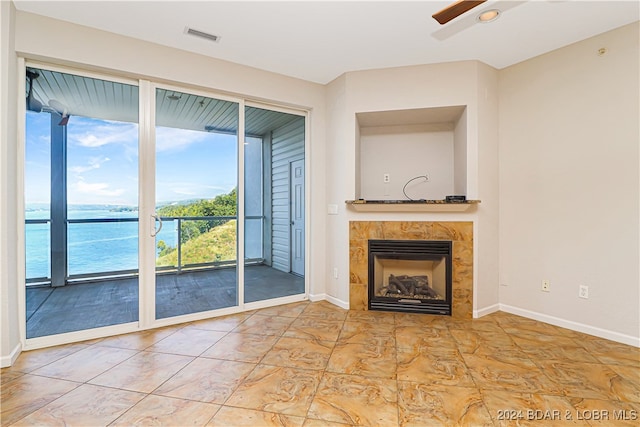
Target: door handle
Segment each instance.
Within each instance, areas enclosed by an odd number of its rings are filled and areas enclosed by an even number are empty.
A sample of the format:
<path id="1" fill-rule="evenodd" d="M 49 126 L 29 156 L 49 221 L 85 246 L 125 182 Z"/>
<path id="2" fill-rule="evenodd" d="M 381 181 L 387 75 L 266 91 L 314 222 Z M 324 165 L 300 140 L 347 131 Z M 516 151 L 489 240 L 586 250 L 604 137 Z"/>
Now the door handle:
<path id="1" fill-rule="evenodd" d="M 152 214 L 151 217 L 155 219 L 154 220 L 152 229 L 151 233 L 151 237 L 155 237 L 159 234 L 162 229 L 163 223 L 160 217 L 156 214 Z M 155 223 L 157 221 L 159 222 L 159 226 L 156 230 Z"/>

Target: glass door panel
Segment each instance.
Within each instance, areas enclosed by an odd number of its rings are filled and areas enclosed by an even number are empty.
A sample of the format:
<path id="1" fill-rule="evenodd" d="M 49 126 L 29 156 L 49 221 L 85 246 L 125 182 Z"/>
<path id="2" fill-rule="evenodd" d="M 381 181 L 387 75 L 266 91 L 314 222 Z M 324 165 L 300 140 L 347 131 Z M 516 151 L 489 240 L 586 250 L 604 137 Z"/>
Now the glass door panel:
<path id="1" fill-rule="evenodd" d="M 234 306 L 238 305 L 237 254 L 237 188 L 238 103 L 164 89 L 156 89 L 156 212 L 163 224 L 156 236 L 156 319 L 164 318 Z"/>
<path id="2" fill-rule="evenodd" d="M 138 86 L 43 69 L 26 68 L 27 107 L 25 129 L 25 219 L 27 339 L 138 321 Z"/>
<path id="3" fill-rule="evenodd" d="M 305 124 L 304 116 L 247 106 L 245 112 L 244 162 L 245 200 L 245 246 L 244 294 L 246 303 L 305 293 L 304 274 L 304 190 Z"/>

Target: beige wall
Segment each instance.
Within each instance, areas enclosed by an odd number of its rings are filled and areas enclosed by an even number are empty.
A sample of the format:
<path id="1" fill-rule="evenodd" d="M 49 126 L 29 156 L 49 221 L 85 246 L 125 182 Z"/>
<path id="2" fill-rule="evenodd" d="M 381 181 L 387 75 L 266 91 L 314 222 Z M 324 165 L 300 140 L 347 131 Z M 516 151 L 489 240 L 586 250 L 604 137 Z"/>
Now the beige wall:
<path id="1" fill-rule="evenodd" d="M 347 89 L 347 76 L 343 75 L 327 85 L 326 89 L 327 123 L 326 154 L 327 158 L 325 166 L 326 172 L 326 199 L 328 204 L 336 205 L 338 215 L 327 215 L 326 254 L 326 292 L 332 301 L 344 308 L 348 308 L 348 284 L 345 289 L 344 283 L 348 281 L 348 256 L 339 245 L 342 239 L 348 232 L 344 223 L 346 214 L 344 201 L 348 198 L 343 191 L 346 186 L 344 179 L 355 186 L 356 176 L 360 174 L 359 165 L 359 154 L 354 145 L 348 143 L 352 134 L 359 132 L 355 120 L 350 120 L 347 111 L 348 96 Z M 346 257 L 345 263 L 339 263 L 341 257 Z M 337 279 L 334 275 L 334 268 L 337 269 Z"/>
<path id="2" fill-rule="evenodd" d="M 423 178 L 410 182 L 405 191 L 412 199 L 443 199 L 448 195 L 454 194 L 454 135 L 453 130 L 434 131 L 425 125 L 410 125 L 405 126 L 392 126 L 360 128 L 360 184 L 361 190 L 357 197 L 372 200 L 388 199 L 393 200 L 404 199 L 403 186 L 411 179 L 429 173 L 430 180 L 426 183 Z M 390 183 L 384 183 L 382 177 L 387 172 L 390 176 Z"/>
<path id="3" fill-rule="evenodd" d="M 17 148 L 15 142 L 17 138 L 17 121 L 16 102 L 18 93 L 17 80 L 17 62 L 13 44 L 13 33 L 15 14 L 13 3 L 2 1 L 0 5 L 0 95 L 0 160 L 0 278 L 0 367 L 9 366 L 20 350 L 18 322 L 17 289 L 15 285 L 18 275 L 15 245 L 18 238 L 17 231 L 17 193 L 16 168 Z"/>
<path id="4" fill-rule="evenodd" d="M 477 63 L 477 93 L 478 111 L 476 119 L 478 143 L 468 147 L 468 185 L 477 184 L 477 193 L 481 203 L 477 212 L 477 224 L 475 228 L 476 263 L 479 274 L 476 292 L 474 292 L 474 309 L 481 314 L 485 314 L 497 308 L 495 305 L 499 296 L 498 284 L 499 280 L 498 270 L 499 252 L 498 236 L 499 224 L 499 216 L 498 143 L 498 73 L 494 68 L 482 63 Z M 474 164 L 473 159 L 477 159 Z"/>
<path id="5" fill-rule="evenodd" d="M 499 72 L 500 136 L 500 269 L 501 278 L 500 303 L 509 309 L 519 310 L 523 314 L 582 330 L 602 333 L 609 337 L 640 345 L 639 208 L 639 92 L 639 24 L 635 23 L 510 67 Z M 578 299 L 579 285 L 589 285 L 589 299 Z M 551 292 L 540 291 L 542 278 L 551 280 Z M 597 50 L 604 47 L 608 53 L 599 57 Z"/>
<path id="6" fill-rule="evenodd" d="M 456 123 L 455 123 L 453 140 L 454 142 L 454 190 L 453 194 L 460 195 L 467 195 L 467 111 L 465 109 Z"/>

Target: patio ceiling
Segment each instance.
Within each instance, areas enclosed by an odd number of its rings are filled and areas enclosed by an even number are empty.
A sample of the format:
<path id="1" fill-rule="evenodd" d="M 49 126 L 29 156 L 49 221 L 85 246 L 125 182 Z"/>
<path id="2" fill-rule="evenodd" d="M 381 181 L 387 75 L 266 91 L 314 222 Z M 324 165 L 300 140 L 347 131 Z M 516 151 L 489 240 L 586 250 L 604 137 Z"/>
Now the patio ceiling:
<path id="1" fill-rule="evenodd" d="M 138 122 L 138 86 L 124 84 L 52 71 L 37 69 L 39 76 L 33 80 L 33 97 L 42 103 L 45 111 L 55 110 L 62 114 L 128 122 Z M 156 121 L 158 126 L 203 131 L 237 134 L 238 104 L 228 101 L 178 92 L 159 89 L 156 98 Z M 255 136 L 261 136 L 299 117 L 294 115 L 256 108 L 247 108 L 245 119 L 245 134 Z M 30 85 L 27 80 L 27 92 Z"/>

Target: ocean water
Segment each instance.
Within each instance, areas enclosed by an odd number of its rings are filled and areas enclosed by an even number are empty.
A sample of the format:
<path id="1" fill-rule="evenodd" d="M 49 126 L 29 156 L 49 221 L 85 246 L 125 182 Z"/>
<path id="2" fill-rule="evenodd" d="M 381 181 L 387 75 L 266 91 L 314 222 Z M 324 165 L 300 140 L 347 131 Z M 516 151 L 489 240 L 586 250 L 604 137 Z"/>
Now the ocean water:
<path id="1" fill-rule="evenodd" d="M 90 223 L 70 224 L 68 228 L 68 275 L 85 274 L 134 269 L 138 269 L 138 221 L 117 223 Z M 26 266 L 26 278 L 50 277 L 50 224 L 27 224 L 25 231 Z M 73 219 L 106 218 L 137 218 L 138 212 L 113 212 L 106 210 L 80 210 L 68 212 L 68 217 Z M 165 222 L 162 230 L 157 236 L 156 241 L 164 240 L 166 244 L 175 247 L 177 236 L 175 222 Z M 46 219 L 50 214 L 46 211 L 27 211 L 25 219 Z"/>

